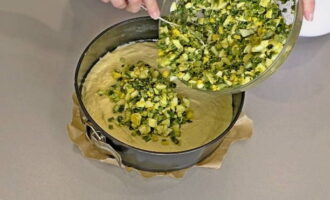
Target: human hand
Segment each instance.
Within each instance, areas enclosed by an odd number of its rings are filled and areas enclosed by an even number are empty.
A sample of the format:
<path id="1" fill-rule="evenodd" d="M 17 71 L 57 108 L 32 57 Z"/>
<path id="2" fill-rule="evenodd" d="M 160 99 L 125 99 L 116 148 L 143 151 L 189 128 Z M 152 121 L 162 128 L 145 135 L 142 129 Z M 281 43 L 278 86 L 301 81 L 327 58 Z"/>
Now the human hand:
<path id="1" fill-rule="evenodd" d="M 160 16 L 160 13 L 158 5 L 156 0 L 101 0 L 105 3 L 109 3 L 111 2 L 114 7 L 121 9 L 125 9 L 130 12 L 135 13 L 137 12 L 141 9 L 141 5 L 144 4 L 148 10 L 149 15 L 153 18 L 157 20 Z M 313 17 L 315 5 L 315 0 L 302 0 L 304 9 L 304 16 L 306 20 L 311 21 L 313 20 Z"/>
<path id="2" fill-rule="evenodd" d="M 307 21 L 312 21 L 313 19 L 314 10 L 315 6 L 315 0 L 302 0 L 303 4 L 304 12 L 304 16 Z"/>
<path id="3" fill-rule="evenodd" d="M 144 5 L 147 9 L 150 16 L 154 19 L 158 19 L 160 16 L 160 11 L 156 0 L 102 0 L 102 2 L 106 3 L 110 3 L 115 7 L 121 9 L 125 9 L 130 12 L 135 13 L 136 13 L 141 9 L 141 5 Z"/>

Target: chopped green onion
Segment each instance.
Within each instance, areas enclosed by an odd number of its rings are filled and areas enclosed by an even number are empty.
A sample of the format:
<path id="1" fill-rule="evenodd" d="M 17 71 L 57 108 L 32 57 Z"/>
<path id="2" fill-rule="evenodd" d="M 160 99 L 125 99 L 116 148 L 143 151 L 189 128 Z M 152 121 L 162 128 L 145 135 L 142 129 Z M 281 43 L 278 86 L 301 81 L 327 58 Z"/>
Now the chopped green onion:
<path id="1" fill-rule="evenodd" d="M 291 28 L 291 25 L 287 25 L 276 2 L 271 0 L 178 0 L 172 6 L 170 14 L 165 18 L 169 21 L 179 25 L 175 26 L 162 22 L 160 28 L 160 38 L 157 44 L 159 48 L 158 54 L 159 58 L 158 63 L 160 67 L 171 69 L 172 74 L 190 86 L 206 90 L 217 91 L 223 89 L 244 85 L 255 79 L 262 73 L 267 70 L 277 56 L 279 55 L 283 48 Z"/>
<path id="2" fill-rule="evenodd" d="M 113 71 L 112 76 L 116 81 L 109 89 L 106 93 L 114 104 L 112 109 L 115 117 L 109 117 L 107 122 L 126 127 L 131 131 L 131 136 L 139 136 L 146 142 L 159 142 L 164 145 L 168 145 L 170 141 L 178 145 L 180 144 L 181 126 L 186 123 L 190 123 L 193 117 L 193 112 L 190 108 L 190 101 L 186 98 L 175 92 L 176 84 L 170 81 L 170 71 L 165 71 L 161 72 L 151 67 L 143 62 L 139 62 L 133 65 L 125 65 L 119 70 Z M 109 129 L 113 129 L 113 125 L 109 123 Z"/>

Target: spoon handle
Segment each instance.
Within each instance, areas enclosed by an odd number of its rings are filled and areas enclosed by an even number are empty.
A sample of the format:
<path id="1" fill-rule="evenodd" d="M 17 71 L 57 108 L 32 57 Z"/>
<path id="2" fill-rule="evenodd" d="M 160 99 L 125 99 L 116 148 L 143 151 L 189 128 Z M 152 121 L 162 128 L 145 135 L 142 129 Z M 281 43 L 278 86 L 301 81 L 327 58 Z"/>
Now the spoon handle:
<path id="1" fill-rule="evenodd" d="M 173 26 L 178 26 L 180 25 L 171 22 L 161 17 L 157 18 L 161 21 L 162 21 Z M 146 7 L 144 6 L 146 5 L 141 5 L 141 8 L 146 11 L 148 11 Z"/>

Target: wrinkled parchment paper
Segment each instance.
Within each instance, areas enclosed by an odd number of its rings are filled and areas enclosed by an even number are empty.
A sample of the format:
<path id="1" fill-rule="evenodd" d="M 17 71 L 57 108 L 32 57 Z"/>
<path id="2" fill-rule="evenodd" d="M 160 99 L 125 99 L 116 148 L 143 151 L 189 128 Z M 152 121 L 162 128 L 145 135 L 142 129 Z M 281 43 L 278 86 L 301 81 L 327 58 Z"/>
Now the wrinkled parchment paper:
<path id="1" fill-rule="evenodd" d="M 85 135 L 85 127 L 81 121 L 80 116 L 80 111 L 76 96 L 73 94 L 73 101 L 74 103 L 72 113 L 72 119 L 71 123 L 67 125 L 68 134 L 73 143 L 79 148 L 83 156 L 87 158 L 97 160 L 101 162 L 117 166 L 119 167 L 115 159 L 105 154 L 100 151 L 92 144 L 88 140 Z M 229 149 L 230 145 L 236 141 L 249 139 L 252 135 L 253 124 L 252 120 L 248 118 L 245 114 L 242 114 L 230 132 L 223 140 L 223 141 L 215 151 L 208 157 L 199 163 L 198 163 L 193 167 L 198 167 L 215 169 L 219 169 L 221 166 L 224 158 Z M 189 169 L 185 169 L 177 171 L 169 172 L 150 172 L 138 170 L 130 167 L 125 167 L 127 171 L 132 171 L 134 170 L 138 172 L 144 177 L 148 178 L 156 176 L 168 176 L 176 178 L 182 178 Z"/>

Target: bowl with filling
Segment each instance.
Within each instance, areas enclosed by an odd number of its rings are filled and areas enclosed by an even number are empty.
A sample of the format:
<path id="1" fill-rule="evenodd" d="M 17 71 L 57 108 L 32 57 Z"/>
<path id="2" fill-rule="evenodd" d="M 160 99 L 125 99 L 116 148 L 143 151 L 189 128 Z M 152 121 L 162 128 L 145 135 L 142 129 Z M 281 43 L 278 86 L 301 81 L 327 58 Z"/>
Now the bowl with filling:
<path id="1" fill-rule="evenodd" d="M 203 1 L 197 0 L 182 0 L 172 1 L 163 1 L 163 12 L 168 14 L 164 17 L 169 23 L 160 20 L 160 36 L 158 41 L 160 66 L 171 70 L 173 75 L 190 87 L 202 90 L 213 91 L 224 94 L 245 91 L 249 88 L 258 84 L 272 75 L 281 66 L 288 56 L 298 38 L 302 23 L 302 5 L 300 1 L 292 0 L 254 0 L 249 1 L 207 0 Z"/>
<path id="2" fill-rule="evenodd" d="M 219 145 L 224 137 L 234 125 L 238 118 L 244 102 L 244 93 L 224 95 L 206 91 L 193 90 L 178 80 L 172 80 L 170 70 L 159 68 L 157 61 L 158 53 L 157 41 L 158 37 L 158 22 L 146 17 L 128 20 L 108 28 L 94 39 L 85 50 L 78 63 L 75 76 L 75 88 L 81 110 L 82 118 L 87 127 L 87 136 L 101 149 L 113 156 L 124 165 L 147 171 L 171 171 L 190 167 L 210 155 Z"/>

